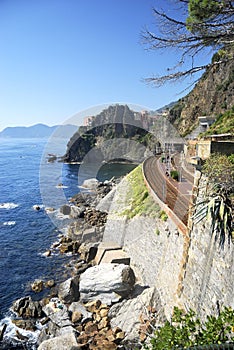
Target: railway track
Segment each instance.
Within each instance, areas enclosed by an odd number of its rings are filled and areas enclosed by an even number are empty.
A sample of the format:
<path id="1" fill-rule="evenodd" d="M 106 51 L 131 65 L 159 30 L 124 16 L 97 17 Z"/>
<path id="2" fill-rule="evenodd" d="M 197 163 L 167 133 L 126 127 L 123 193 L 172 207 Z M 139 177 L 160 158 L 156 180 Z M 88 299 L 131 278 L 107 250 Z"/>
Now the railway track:
<path id="1" fill-rule="evenodd" d="M 186 194 L 184 190 L 186 184 L 186 190 L 187 192 L 192 189 L 192 184 L 187 182 L 185 184 L 181 183 L 180 184 L 166 176 L 163 169 L 160 165 L 158 157 L 150 157 L 145 161 L 144 166 L 144 174 L 147 181 L 149 185 L 162 202 L 163 201 L 186 226 L 188 222 L 188 212 L 190 199 L 190 195 Z"/>

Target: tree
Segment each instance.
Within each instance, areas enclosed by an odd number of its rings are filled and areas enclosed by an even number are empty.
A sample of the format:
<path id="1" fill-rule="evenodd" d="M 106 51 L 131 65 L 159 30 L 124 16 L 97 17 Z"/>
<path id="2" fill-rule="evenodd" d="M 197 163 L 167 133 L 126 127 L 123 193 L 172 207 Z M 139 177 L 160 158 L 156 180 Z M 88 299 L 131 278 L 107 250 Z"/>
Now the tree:
<path id="1" fill-rule="evenodd" d="M 169 15 L 169 9 L 166 10 L 153 7 L 153 12 L 155 20 L 155 32 L 147 29 L 143 34 L 143 41 L 147 48 L 153 50 L 161 50 L 174 49 L 180 51 L 178 64 L 174 67 L 168 69 L 166 75 L 146 78 L 146 82 L 159 86 L 171 81 L 177 81 L 213 67 L 222 65 L 234 58 L 233 52 L 234 50 L 234 1 L 222 0 L 174 0 L 173 3 L 177 8 L 172 10 L 176 15 L 173 17 Z M 199 54 L 209 48 L 213 52 L 220 50 L 218 55 L 215 55 L 211 63 L 203 64 L 205 65 L 196 64 L 196 59 L 199 58 Z M 189 68 L 183 68 L 189 59 L 190 61 Z"/>

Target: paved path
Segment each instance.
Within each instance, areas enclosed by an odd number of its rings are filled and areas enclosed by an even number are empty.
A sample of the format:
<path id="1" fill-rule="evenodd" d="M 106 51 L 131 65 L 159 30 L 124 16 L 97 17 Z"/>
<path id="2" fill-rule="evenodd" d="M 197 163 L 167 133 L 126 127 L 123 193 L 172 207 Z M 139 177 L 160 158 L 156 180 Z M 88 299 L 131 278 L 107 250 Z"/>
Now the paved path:
<path id="1" fill-rule="evenodd" d="M 188 214 L 189 204 L 192 192 L 192 188 L 193 184 L 191 183 L 184 172 L 181 182 L 178 182 L 166 176 L 166 170 L 165 165 L 161 162 L 159 157 L 149 157 L 144 163 L 144 174 L 146 181 L 147 179 L 148 184 L 159 198 L 162 201 L 166 204 L 183 223 L 187 226 L 188 220 Z"/>

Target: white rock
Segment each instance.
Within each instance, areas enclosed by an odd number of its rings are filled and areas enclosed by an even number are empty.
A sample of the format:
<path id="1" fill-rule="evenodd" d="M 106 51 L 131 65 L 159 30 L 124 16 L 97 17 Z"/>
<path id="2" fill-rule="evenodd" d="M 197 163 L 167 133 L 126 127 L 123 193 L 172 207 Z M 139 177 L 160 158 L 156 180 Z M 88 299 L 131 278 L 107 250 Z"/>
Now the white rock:
<path id="1" fill-rule="evenodd" d="M 165 320 L 164 310 L 161 304 L 159 293 L 155 287 L 145 289 L 140 295 L 132 299 L 125 300 L 111 307 L 108 315 L 110 319 L 111 326 L 112 328 L 119 327 L 124 331 L 126 335 L 125 339 L 132 341 L 139 339 L 139 328 L 141 324 L 141 317 L 148 319 L 152 316 L 157 317 L 157 321 L 161 323 L 161 322 Z M 151 315 L 149 311 L 148 312 L 149 307 L 155 308 L 156 314 Z"/>
<path id="2" fill-rule="evenodd" d="M 93 300 L 101 300 L 101 302 L 109 305 L 120 300 L 123 297 L 127 297 L 130 293 L 133 287 L 135 282 L 135 278 L 133 270 L 129 266 L 122 264 L 105 263 L 92 267 L 91 267 L 84 272 L 80 277 L 80 300 L 85 302 Z"/>
<path id="3" fill-rule="evenodd" d="M 71 303 L 78 300 L 79 298 L 79 278 L 77 277 L 72 277 L 74 278 L 70 278 L 60 284 L 58 292 L 58 295 L 61 300 L 66 303 Z"/>
<path id="4" fill-rule="evenodd" d="M 99 184 L 99 181 L 95 178 L 90 178 L 92 179 L 88 179 L 83 182 L 82 187 L 89 189 L 95 190 Z"/>
<path id="5" fill-rule="evenodd" d="M 65 333 L 64 335 L 56 337 L 43 341 L 38 348 L 38 350 L 71 350 L 78 347 L 78 344 L 74 333 L 68 332 L 70 333 Z"/>

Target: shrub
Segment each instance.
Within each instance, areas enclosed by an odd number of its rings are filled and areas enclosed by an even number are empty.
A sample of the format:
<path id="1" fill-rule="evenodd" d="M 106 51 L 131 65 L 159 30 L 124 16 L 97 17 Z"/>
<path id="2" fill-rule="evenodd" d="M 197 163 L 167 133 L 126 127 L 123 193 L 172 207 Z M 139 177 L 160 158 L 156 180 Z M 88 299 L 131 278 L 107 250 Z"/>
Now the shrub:
<path id="1" fill-rule="evenodd" d="M 234 337 L 232 331 L 234 315 L 234 310 L 226 307 L 220 312 L 218 316 L 208 316 L 204 323 L 198 318 L 193 310 L 191 310 L 187 313 L 175 306 L 171 322 L 166 321 L 164 325 L 156 329 L 150 341 L 150 345 L 144 345 L 144 349 L 158 350 L 189 349 L 193 346 L 228 343 L 234 341 Z"/>
<path id="2" fill-rule="evenodd" d="M 162 221 L 167 221 L 168 217 L 164 210 L 162 210 L 161 212 L 160 210 L 159 217 Z"/>
<path id="3" fill-rule="evenodd" d="M 179 180 L 179 172 L 176 170 L 171 170 L 170 175 L 171 177 L 177 181 Z"/>

